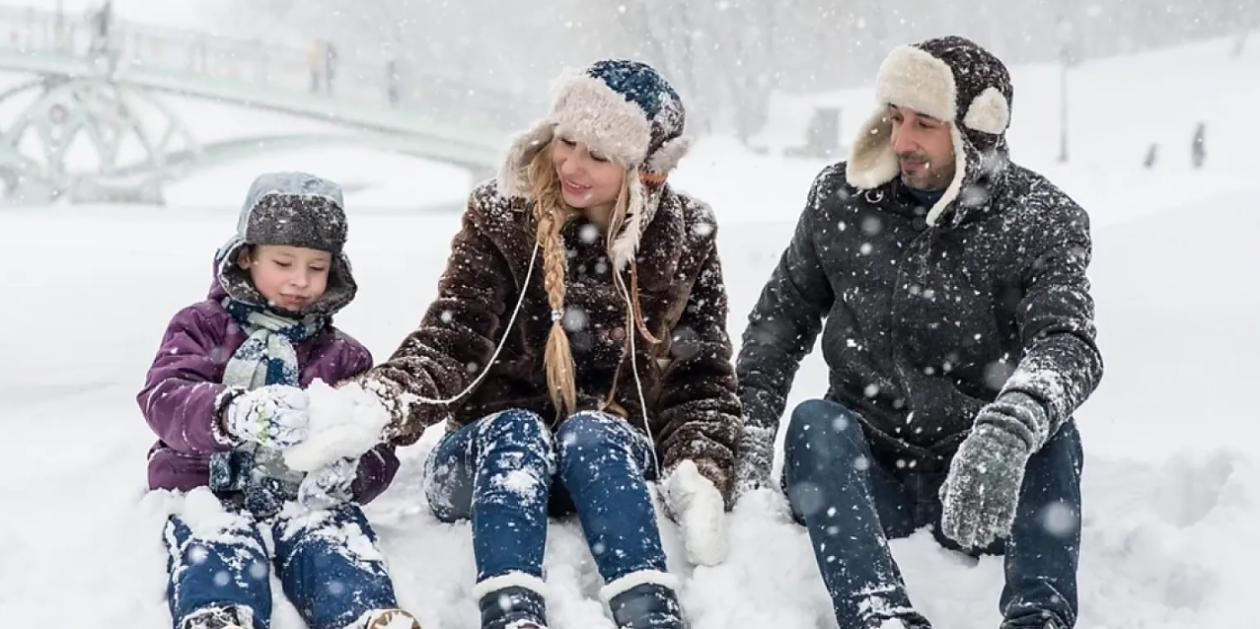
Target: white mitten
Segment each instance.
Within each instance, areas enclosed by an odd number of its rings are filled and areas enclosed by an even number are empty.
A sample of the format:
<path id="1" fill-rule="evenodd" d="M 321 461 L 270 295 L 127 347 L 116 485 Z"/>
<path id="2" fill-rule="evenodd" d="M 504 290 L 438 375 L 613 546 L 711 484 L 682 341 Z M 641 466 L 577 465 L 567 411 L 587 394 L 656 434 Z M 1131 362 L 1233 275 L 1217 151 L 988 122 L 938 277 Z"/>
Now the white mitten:
<path id="1" fill-rule="evenodd" d="M 724 498 L 712 482 L 701 474 L 695 462 L 691 460 L 684 460 L 675 467 L 662 484 L 664 506 L 680 527 L 689 560 L 695 565 L 714 566 L 726 561 L 729 551 Z"/>
<path id="2" fill-rule="evenodd" d="M 224 427 L 229 435 L 240 442 L 252 442 L 269 448 L 282 449 L 292 447 L 305 440 L 309 431 L 308 398 L 305 391 L 297 387 L 282 385 L 268 385 L 241 394 L 232 400 L 226 410 Z"/>

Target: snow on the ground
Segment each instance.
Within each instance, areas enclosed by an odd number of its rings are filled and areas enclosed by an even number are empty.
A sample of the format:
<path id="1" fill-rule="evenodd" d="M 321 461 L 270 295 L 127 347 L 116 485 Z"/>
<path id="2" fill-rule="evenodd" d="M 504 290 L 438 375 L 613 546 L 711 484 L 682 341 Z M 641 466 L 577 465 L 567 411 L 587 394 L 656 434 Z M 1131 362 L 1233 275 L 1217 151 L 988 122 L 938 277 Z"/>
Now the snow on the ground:
<path id="1" fill-rule="evenodd" d="M 203 295 L 209 283 L 210 256 L 235 225 L 229 213 L 179 213 L 169 209 L 92 207 L 0 212 L 0 255 L 6 304 L 0 329 L 0 416 L 3 422 L 0 488 L 7 515 L 0 522 L 0 616 L 42 628 L 52 607 L 66 625 L 164 627 L 162 517 L 170 498 L 144 495 L 145 451 L 153 439 L 132 401 L 167 320 L 177 309 Z M 1260 347 L 1244 326 L 1260 314 L 1254 292 L 1235 291 L 1260 259 L 1246 248 L 1260 218 L 1208 196 L 1205 203 L 1098 230 L 1097 298 L 1108 371 L 1101 390 L 1080 415 L 1087 451 L 1081 627 L 1177 629 L 1240 622 L 1258 556 L 1245 542 L 1260 511 L 1260 469 L 1242 444 L 1257 434 L 1254 412 L 1239 394 L 1251 384 L 1246 362 Z M 731 560 L 724 566 L 696 570 L 683 596 L 700 629 L 763 621 L 783 628 L 826 626 L 827 604 L 803 533 L 780 512 L 747 508 L 733 516 Z M 383 359 L 413 324 L 433 292 L 456 220 L 454 216 L 366 214 L 354 219 L 349 247 L 361 284 L 361 296 L 339 320 Z M 434 628 L 474 628 L 475 610 L 469 594 L 474 574 L 468 526 L 439 524 L 429 513 L 419 488 L 420 465 L 435 433 L 405 452 L 399 480 L 368 512 L 382 535 L 401 599 Z M 915 600 L 942 627 L 996 626 L 1002 564 L 993 557 L 974 563 L 937 548 L 928 534 L 894 543 Z M 552 527 L 547 576 L 555 591 L 556 628 L 609 627 L 596 600 L 599 582 L 575 522 Z M 792 228 L 786 220 L 725 224 L 719 238 L 730 283 L 734 336 Z M 826 370 L 811 356 L 794 391 L 797 400 L 822 392 Z M 290 605 L 277 607 L 277 629 L 300 627 Z M 682 558 L 681 541 L 670 526 L 666 537 L 672 557 Z M 1175 270 L 1170 254 L 1186 266 Z"/>
<path id="2" fill-rule="evenodd" d="M 180 499 L 145 491 L 145 453 L 154 439 L 133 401 L 170 315 L 206 294 L 213 252 L 230 234 L 244 189 L 259 169 L 309 167 L 335 178 L 353 179 L 355 171 L 396 188 L 373 199 L 349 196 L 351 221 L 349 251 L 362 290 L 337 322 L 384 360 L 419 318 L 437 285 L 458 215 L 385 210 L 461 199 L 468 184 L 428 165 L 354 153 L 312 152 L 231 165 L 180 185 L 181 202 L 165 208 L 100 206 L 0 209 L 0 471 L 0 618 L 23 627 L 167 627 L 162 518 Z M 1260 460 L 1248 446 L 1260 432 L 1248 392 L 1260 340 L 1250 325 L 1260 318 L 1260 297 L 1253 285 L 1260 258 L 1251 241 L 1260 225 L 1247 151 L 1215 156 L 1203 173 L 1170 166 L 1153 173 L 1131 167 L 1047 168 L 1094 216 L 1095 260 L 1092 270 L 1106 374 L 1099 390 L 1078 415 L 1087 453 L 1080 627 L 1092 629 L 1181 629 L 1248 626 L 1260 548 L 1250 543 L 1260 511 Z M 666 547 L 685 582 L 684 602 L 698 629 L 757 625 L 799 629 L 835 627 L 803 530 L 787 521 L 781 501 L 763 495 L 732 515 L 730 560 L 722 567 L 689 569 L 675 527 L 665 525 Z M 713 202 L 722 226 L 719 239 L 731 300 L 730 332 L 736 341 L 762 284 L 786 243 L 819 163 L 757 158 L 719 139 L 701 142 L 676 177 L 679 185 Z M 419 614 L 426 629 L 473 629 L 477 612 L 469 594 L 474 576 L 469 526 L 440 524 L 429 512 L 419 488 L 421 463 L 438 434 L 432 432 L 416 446 L 402 450 L 404 465 L 394 486 L 367 510 L 383 541 L 401 601 Z M 938 548 L 928 534 L 892 543 L 916 603 L 942 629 L 998 626 L 1001 559 L 972 561 Z M 547 564 L 555 629 L 611 628 L 596 597 L 600 582 L 575 520 L 550 529 Z M 793 402 L 824 392 L 827 372 L 816 354 L 805 361 L 793 392 Z M 300 628 L 295 610 L 277 594 L 275 629 Z"/>

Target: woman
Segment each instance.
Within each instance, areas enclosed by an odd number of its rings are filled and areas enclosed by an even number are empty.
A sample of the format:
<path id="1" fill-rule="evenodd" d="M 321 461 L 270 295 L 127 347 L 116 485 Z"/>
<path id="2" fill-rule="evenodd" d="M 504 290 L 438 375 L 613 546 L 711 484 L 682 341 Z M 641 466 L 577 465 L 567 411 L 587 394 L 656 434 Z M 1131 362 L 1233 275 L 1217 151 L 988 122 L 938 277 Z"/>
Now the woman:
<path id="1" fill-rule="evenodd" d="M 725 553 L 724 512 L 729 503 L 734 446 L 742 425 L 726 328 L 727 300 L 716 246 L 714 217 L 706 205 L 672 190 L 665 178 L 687 150 L 683 107 L 675 91 L 651 68 L 639 62 L 605 60 L 561 81 L 549 117 L 514 141 L 499 176 L 473 191 L 434 304 L 390 360 L 367 373 L 362 386 L 377 393 L 394 417 L 386 436 L 400 444 L 413 443 L 428 426 L 445 420 L 449 428 L 427 462 L 425 486 L 429 504 L 441 520 L 471 519 L 479 581 L 475 587 L 485 629 L 544 627 L 546 621 L 542 569 L 548 515 L 577 513 L 605 585 L 601 594 L 619 628 L 685 628 L 663 549 L 647 482 L 663 478 L 665 508 L 681 524 L 691 560 L 698 563 L 721 562 Z"/>

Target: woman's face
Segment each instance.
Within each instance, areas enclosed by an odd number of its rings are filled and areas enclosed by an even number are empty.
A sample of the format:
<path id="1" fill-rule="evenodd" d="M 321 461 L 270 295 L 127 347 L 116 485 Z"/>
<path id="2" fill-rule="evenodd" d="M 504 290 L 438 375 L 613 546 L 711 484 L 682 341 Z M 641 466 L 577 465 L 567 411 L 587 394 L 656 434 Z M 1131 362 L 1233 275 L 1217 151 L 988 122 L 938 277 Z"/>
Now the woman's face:
<path id="1" fill-rule="evenodd" d="M 606 156 L 589 150 L 584 143 L 576 142 L 564 137 L 558 137 L 552 145 L 552 161 L 559 179 L 564 200 L 570 207 L 588 212 L 606 213 L 612 210 L 624 181 L 626 169 Z"/>

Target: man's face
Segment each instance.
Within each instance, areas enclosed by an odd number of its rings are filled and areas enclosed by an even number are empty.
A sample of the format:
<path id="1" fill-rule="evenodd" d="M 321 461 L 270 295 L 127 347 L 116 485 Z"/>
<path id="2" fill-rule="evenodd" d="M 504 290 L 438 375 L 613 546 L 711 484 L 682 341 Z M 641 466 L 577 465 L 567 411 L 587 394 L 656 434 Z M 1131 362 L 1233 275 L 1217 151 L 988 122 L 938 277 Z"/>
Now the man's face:
<path id="1" fill-rule="evenodd" d="M 889 115 L 892 125 L 891 141 L 899 160 L 902 181 L 909 187 L 921 190 L 934 191 L 944 190 L 951 182 L 955 174 L 954 151 L 950 128 L 948 123 L 912 110 L 889 105 Z"/>

